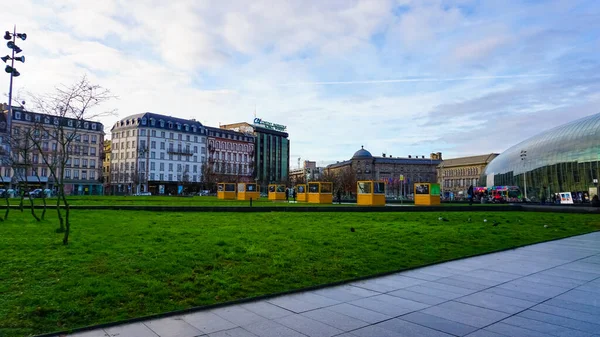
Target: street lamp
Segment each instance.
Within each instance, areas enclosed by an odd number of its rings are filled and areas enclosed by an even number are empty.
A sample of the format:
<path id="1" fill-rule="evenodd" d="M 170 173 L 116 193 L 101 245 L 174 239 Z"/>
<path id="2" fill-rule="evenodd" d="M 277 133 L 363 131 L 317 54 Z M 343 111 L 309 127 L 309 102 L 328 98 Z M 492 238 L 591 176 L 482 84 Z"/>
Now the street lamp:
<path id="1" fill-rule="evenodd" d="M 520 152 L 520 156 L 521 160 L 523 163 L 524 173 L 523 171 L 524 179 L 524 193 L 525 201 L 527 201 L 527 187 L 526 174 L 526 170 L 525 163 L 527 155 L 527 151 L 523 150 Z"/>
<path id="2" fill-rule="evenodd" d="M 9 94 L 7 124 L 9 134 L 11 129 L 12 113 L 12 95 L 13 77 L 18 77 L 20 74 L 14 66 L 15 61 L 25 62 L 25 57 L 21 56 L 15 57 L 15 54 L 18 54 L 22 52 L 22 49 L 17 46 L 16 43 L 17 38 L 25 41 L 28 35 L 24 33 L 17 33 L 15 24 L 12 34 L 8 31 L 5 32 L 4 39 L 8 41 L 7 46 L 12 52 L 11 56 L 7 55 L 0 58 L 5 63 L 7 63 L 5 68 L 5 72 L 9 73 L 10 77 Z M 9 59 L 11 62 L 10 66 L 8 63 Z"/>

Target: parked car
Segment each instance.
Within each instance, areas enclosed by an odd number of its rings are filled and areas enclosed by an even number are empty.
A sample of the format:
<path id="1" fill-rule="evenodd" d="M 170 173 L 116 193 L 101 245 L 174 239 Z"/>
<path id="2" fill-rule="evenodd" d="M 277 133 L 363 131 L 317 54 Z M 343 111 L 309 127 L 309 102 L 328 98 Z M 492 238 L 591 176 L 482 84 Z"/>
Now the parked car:
<path id="1" fill-rule="evenodd" d="M 25 196 L 28 196 L 34 198 L 38 198 L 42 197 L 43 190 L 41 189 L 35 189 L 31 191 L 25 193 Z"/>

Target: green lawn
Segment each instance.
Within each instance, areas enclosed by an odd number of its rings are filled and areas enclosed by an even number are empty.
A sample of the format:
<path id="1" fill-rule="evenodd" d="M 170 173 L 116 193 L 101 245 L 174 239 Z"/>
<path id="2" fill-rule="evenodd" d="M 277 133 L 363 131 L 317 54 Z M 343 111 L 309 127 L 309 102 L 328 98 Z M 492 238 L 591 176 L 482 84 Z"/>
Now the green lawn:
<path id="1" fill-rule="evenodd" d="M 476 213 L 255 213 L 163 213 L 124 211 L 74 211 L 70 246 L 61 246 L 61 234 L 54 233 L 57 226 L 54 211 L 48 214 L 54 220 L 35 223 L 27 212 L 12 211 L 8 221 L 0 223 L 0 336 L 20 336 L 50 332 L 220 302 L 295 289 L 405 268 L 593 231 L 600 229 L 600 220 L 597 215 L 504 212 Z M 440 215 L 447 217 L 449 222 L 438 221 Z M 492 227 L 492 221 L 500 221 L 500 226 Z"/>

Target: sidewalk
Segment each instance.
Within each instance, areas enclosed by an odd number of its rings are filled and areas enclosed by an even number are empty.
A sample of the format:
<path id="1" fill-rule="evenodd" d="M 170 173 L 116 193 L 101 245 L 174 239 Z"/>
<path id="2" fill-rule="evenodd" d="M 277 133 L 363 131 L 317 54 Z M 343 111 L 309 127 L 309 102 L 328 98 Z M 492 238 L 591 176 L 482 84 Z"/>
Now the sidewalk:
<path id="1" fill-rule="evenodd" d="M 600 232 L 534 245 L 509 251 L 455 261 L 355 283 L 206 311 L 74 334 L 69 337 L 192 337 L 199 336 L 222 337 L 269 337 L 292 336 L 327 337 L 331 336 L 352 337 L 358 336 L 373 337 L 409 336 L 413 337 L 462 336 L 478 337 L 529 336 L 600 336 Z"/>

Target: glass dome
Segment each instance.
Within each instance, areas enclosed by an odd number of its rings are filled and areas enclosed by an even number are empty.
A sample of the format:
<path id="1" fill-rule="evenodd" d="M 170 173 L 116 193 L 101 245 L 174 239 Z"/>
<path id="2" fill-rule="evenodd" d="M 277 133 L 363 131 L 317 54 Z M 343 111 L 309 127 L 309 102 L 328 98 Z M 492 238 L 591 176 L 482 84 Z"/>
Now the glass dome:
<path id="1" fill-rule="evenodd" d="M 523 191 L 526 182 L 528 196 L 533 199 L 559 192 L 586 192 L 591 193 L 591 188 L 596 187 L 593 179 L 598 179 L 599 175 L 600 147 L 600 114 L 595 114 L 557 127 L 543 132 L 508 149 L 488 164 L 480 179 L 480 185 L 489 187 L 494 186 L 519 186 Z"/>

